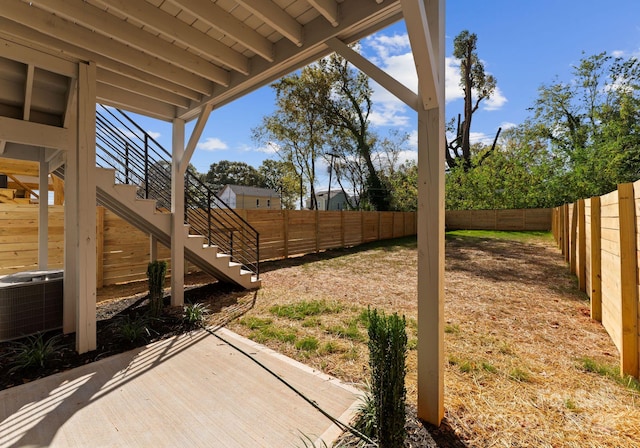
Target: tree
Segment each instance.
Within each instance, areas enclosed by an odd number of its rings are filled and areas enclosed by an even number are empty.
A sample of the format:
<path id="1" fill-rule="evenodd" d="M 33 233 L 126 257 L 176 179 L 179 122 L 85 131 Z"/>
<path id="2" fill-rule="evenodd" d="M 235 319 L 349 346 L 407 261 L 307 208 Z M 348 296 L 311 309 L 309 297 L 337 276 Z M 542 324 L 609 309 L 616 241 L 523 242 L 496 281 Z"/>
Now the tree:
<path id="1" fill-rule="evenodd" d="M 466 173 L 472 168 L 472 157 L 470 136 L 473 115 L 478 109 L 481 101 L 488 99 L 492 96 L 496 88 L 496 80 L 494 76 L 485 73 L 484 66 L 477 53 L 477 34 L 464 30 L 458 34 L 454 40 L 454 55 L 460 62 L 460 68 L 461 78 L 460 82 L 464 95 L 464 119 L 461 123 L 459 115 L 455 131 L 456 137 L 450 142 L 446 142 L 445 154 L 448 167 L 451 168 L 460 163 Z M 487 152 L 484 157 L 476 159 L 476 163 L 482 163 L 491 152 Z M 449 123 L 448 130 L 452 131 L 454 120 Z"/>
<path id="2" fill-rule="evenodd" d="M 534 113 L 533 124 L 540 137 L 546 139 L 550 151 L 560 160 L 564 167 L 562 181 L 565 193 L 560 199 L 569 203 L 579 198 L 601 195 L 615 189 L 618 183 L 635 181 L 640 175 L 640 64 L 636 58 L 625 59 L 610 57 L 605 52 L 582 58 L 579 64 L 573 67 L 573 79 L 566 83 L 557 81 L 549 85 L 543 85 L 539 90 L 539 96 L 533 108 Z"/>
<path id="3" fill-rule="evenodd" d="M 330 87 L 322 72 L 313 67 L 307 66 L 302 71 L 283 78 L 272 85 L 276 92 L 276 110 L 272 115 L 264 117 L 262 125 L 252 131 L 254 140 L 275 146 L 282 161 L 294 167 L 296 173 L 301 180 L 300 185 L 300 208 L 303 208 L 304 182 L 306 181 L 311 197 L 311 209 L 317 209 L 317 202 L 315 193 L 316 173 L 316 161 L 322 152 L 326 141 L 327 125 L 320 112 L 315 105 L 319 102 L 316 97 L 327 97 Z"/>
<path id="4" fill-rule="evenodd" d="M 258 169 L 258 171 L 263 180 L 265 187 L 275 190 L 280 194 L 283 209 L 295 209 L 296 205 L 296 199 L 298 195 L 300 186 L 300 179 L 292 163 L 270 159 L 266 159 Z"/>
<path id="5" fill-rule="evenodd" d="M 362 161 L 364 168 L 359 170 L 365 173 L 366 193 L 369 203 L 377 210 L 390 210 L 390 194 L 387 186 L 383 181 L 374 163 L 374 149 L 376 137 L 369 129 L 370 122 L 369 118 L 372 108 L 371 96 L 372 92 L 366 75 L 350 67 L 347 61 L 335 53 L 319 62 L 317 70 L 323 70 L 331 84 L 331 90 L 324 90 L 325 98 L 316 98 L 320 101 L 316 106 L 320 111 L 331 129 L 334 146 L 351 151 L 352 162 Z"/>
<path id="6" fill-rule="evenodd" d="M 465 173 L 463 166 L 455 166 L 446 174 L 446 208 L 451 209 L 494 209 L 550 207 L 557 205 L 557 198 L 562 189 L 560 178 L 562 167 L 547 149 L 546 142 L 538 136 L 530 124 L 526 123 L 520 126 L 505 131 L 492 156 L 479 166 L 475 161 L 486 153 L 486 147 L 481 144 L 472 145 L 471 149 L 473 168 Z"/>
<path id="7" fill-rule="evenodd" d="M 205 182 L 216 192 L 220 190 L 226 185 L 239 185 L 246 186 L 263 187 L 264 181 L 259 172 L 253 167 L 244 162 L 239 162 L 225 160 L 211 164 L 209 170 L 205 176 Z"/>

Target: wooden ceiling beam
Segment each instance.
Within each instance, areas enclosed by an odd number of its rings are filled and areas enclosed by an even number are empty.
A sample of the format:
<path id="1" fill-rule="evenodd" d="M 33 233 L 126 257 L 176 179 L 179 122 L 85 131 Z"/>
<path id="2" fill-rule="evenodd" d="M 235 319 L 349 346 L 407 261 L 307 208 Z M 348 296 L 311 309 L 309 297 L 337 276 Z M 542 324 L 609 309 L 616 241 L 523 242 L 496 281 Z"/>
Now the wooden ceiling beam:
<path id="1" fill-rule="evenodd" d="M 337 27 L 339 24 L 339 11 L 337 2 L 334 0 L 308 0 L 311 5 L 326 18 L 333 27 Z"/>
<path id="2" fill-rule="evenodd" d="M 190 100 L 181 96 L 142 82 L 134 79 L 128 78 L 115 72 L 98 67 L 97 72 L 97 80 L 102 83 L 153 99 L 168 103 L 184 109 L 188 108 L 190 104 Z"/>
<path id="3" fill-rule="evenodd" d="M 83 27 L 94 30 L 93 35 L 103 35 L 107 38 L 115 40 L 174 66 L 186 69 L 194 74 L 224 86 L 228 85 L 229 79 L 229 72 L 185 50 L 181 49 L 158 37 L 131 24 L 117 18 L 113 15 L 81 0 L 66 0 L 62 3 L 58 0 L 33 0 L 31 3 L 51 13 L 55 14 Z"/>
<path id="4" fill-rule="evenodd" d="M 17 0 L 2 0 L 2 17 L 0 17 L 0 24 L 6 24 L 10 26 L 12 22 L 17 22 L 13 25 L 14 29 L 22 24 L 37 32 L 26 37 L 27 33 L 17 34 L 22 38 L 26 38 L 46 48 L 52 48 L 48 42 L 50 38 L 67 42 L 71 47 L 65 48 L 81 56 L 83 60 L 96 60 L 92 58 L 85 58 L 87 51 L 82 49 L 87 47 L 86 42 L 92 42 L 105 57 L 128 66 L 134 67 L 142 72 L 150 72 L 161 78 L 180 85 L 188 86 L 192 89 L 204 94 L 211 93 L 212 89 L 212 82 L 183 69 L 158 59 L 152 56 L 60 18 L 56 17 L 45 11 Z M 3 27 L 0 32 L 9 32 Z M 37 37 L 42 36 L 42 41 Z"/>
<path id="5" fill-rule="evenodd" d="M 273 62 L 274 58 L 273 44 L 267 39 L 245 24 L 234 16 L 215 4 L 208 0 L 168 0 L 169 2 L 191 14 L 213 28 L 237 41 L 241 44 L 269 62 Z"/>
<path id="6" fill-rule="evenodd" d="M 258 17 L 267 24 L 273 28 L 298 47 L 302 47 L 304 43 L 304 39 L 303 26 L 278 6 L 270 0 L 257 1 L 253 0 L 237 0 L 243 7 Z"/>
<path id="7" fill-rule="evenodd" d="M 150 4 L 143 0 L 97 0 L 107 8 L 112 9 L 125 16 L 133 18 L 158 33 L 169 37 L 188 47 L 193 48 L 207 57 L 231 68 L 247 76 L 249 63 L 248 58 L 233 50 L 219 41 L 203 33 L 179 19 Z"/>

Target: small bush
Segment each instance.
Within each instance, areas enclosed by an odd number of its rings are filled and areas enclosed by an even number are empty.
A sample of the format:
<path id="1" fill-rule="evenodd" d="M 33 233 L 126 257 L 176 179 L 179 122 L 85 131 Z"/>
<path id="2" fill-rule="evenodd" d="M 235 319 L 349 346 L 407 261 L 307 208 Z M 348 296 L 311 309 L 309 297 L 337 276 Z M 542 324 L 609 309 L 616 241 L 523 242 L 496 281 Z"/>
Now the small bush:
<path id="1" fill-rule="evenodd" d="M 202 326 L 206 318 L 210 312 L 209 308 L 206 304 L 200 303 L 191 303 L 193 304 L 188 304 L 183 307 L 182 321 L 184 325 L 190 328 L 198 327 Z"/>
<path id="2" fill-rule="evenodd" d="M 164 302 L 163 304 L 164 287 L 167 265 L 166 261 L 162 260 L 156 260 L 148 264 L 147 273 L 149 288 L 149 305 L 150 315 L 153 317 L 159 317 L 162 313 Z"/>
<path id="3" fill-rule="evenodd" d="M 34 368 L 44 368 L 49 360 L 56 352 L 60 350 L 62 346 L 60 342 L 61 336 L 57 335 L 45 340 L 43 333 L 30 336 L 23 342 L 14 342 L 11 347 L 11 360 L 9 364 L 11 365 L 10 372 L 22 371 Z"/>
<path id="4" fill-rule="evenodd" d="M 133 344 L 138 342 L 147 341 L 151 335 L 151 319 L 145 315 L 136 316 L 132 318 L 130 315 L 126 315 L 117 318 L 110 326 L 112 330 L 114 337 L 118 340 Z"/>
<path id="5" fill-rule="evenodd" d="M 400 318 L 396 313 L 387 317 L 374 310 L 369 312 L 369 363 L 371 374 L 371 388 L 375 409 L 376 435 L 380 446 L 386 448 L 400 448 L 404 447 L 405 431 L 405 407 L 406 391 L 405 387 L 407 344 L 406 321 L 404 317 Z"/>

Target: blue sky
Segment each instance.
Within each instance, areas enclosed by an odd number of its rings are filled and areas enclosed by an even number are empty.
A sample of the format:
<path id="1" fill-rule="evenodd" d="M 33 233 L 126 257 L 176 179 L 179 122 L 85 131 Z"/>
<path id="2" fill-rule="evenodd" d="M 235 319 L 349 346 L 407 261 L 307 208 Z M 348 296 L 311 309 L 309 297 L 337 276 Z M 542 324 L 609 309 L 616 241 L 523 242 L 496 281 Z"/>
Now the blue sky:
<path id="1" fill-rule="evenodd" d="M 640 55 L 640 0 L 610 0 L 606 2 L 591 0 L 488 0 L 448 0 L 446 7 L 446 53 L 447 57 L 446 80 L 446 119 L 462 112 L 461 92 L 458 86 L 459 76 L 456 62 L 452 57 L 453 39 L 461 31 L 466 29 L 478 35 L 478 54 L 485 64 L 485 70 L 497 78 L 498 91 L 474 116 L 472 130 L 474 138 L 491 140 L 499 125 L 504 128 L 523 122 L 529 115 L 528 109 L 537 97 L 538 88 L 557 79 L 567 81 L 571 76 L 571 68 L 584 56 L 602 52 L 627 57 Z M 192 160 L 199 172 L 207 172 L 211 163 L 222 160 L 243 161 L 257 168 L 265 158 L 278 158 L 251 140 L 252 129 L 259 125 L 263 117 L 274 111 L 274 95 L 271 88 L 267 86 L 233 103 L 212 112 Z M 361 41 L 363 54 L 412 89 L 416 90 L 417 80 L 404 25 L 400 22 Z M 374 94 L 373 130 L 384 136 L 391 129 L 399 129 L 415 136 L 415 114 L 377 85 Z M 171 144 L 171 125 L 164 122 L 135 116 L 136 120 L 162 144 L 169 149 Z M 405 158 L 415 158 L 415 152 L 407 151 Z M 325 187 L 326 179 L 321 178 L 319 188 Z"/>

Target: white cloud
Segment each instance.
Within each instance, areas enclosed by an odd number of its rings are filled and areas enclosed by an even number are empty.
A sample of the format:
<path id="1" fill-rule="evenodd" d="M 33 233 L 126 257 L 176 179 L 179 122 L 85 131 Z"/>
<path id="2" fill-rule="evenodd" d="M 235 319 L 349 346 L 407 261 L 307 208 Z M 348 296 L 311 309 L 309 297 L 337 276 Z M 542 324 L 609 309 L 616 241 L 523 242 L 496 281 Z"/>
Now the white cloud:
<path id="1" fill-rule="evenodd" d="M 148 135 L 150 135 L 153 139 L 157 140 L 161 137 L 161 133 L 160 132 L 150 131 L 146 131 Z"/>
<path id="2" fill-rule="evenodd" d="M 460 85 L 460 68 L 459 61 L 453 57 L 445 57 L 445 101 L 446 103 L 464 98 L 464 93 L 462 88 Z"/>
<path id="3" fill-rule="evenodd" d="M 495 135 L 489 135 L 485 133 L 481 132 L 471 132 L 469 137 L 472 144 L 477 143 L 481 143 L 485 145 L 491 145 L 493 142 L 494 137 L 495 139 Z"/>
<path id="4" fill-rule="evenodd" d="M 501 130 L 505 130 L 517 127 L 517 124 L 510 122 L 502 122 L 499 126 L 503 129 Z"/>
<path id="5" fill-rule="evenodd" d="M 262 146 L 255 149 L 256 151 L 267 154 L 276 154 L 280 148 L 278 144 L 274 142 L 269 142 L 264 146 Z"/>
<path id="6" fill-rule="evenodd" d="M 224 142 L 218 138 L 214 137 L 208 137 L 205 141 L 197 143 L 197 149 L 201 149 L 207 151 L 214 151 L 227 150 L 229 146 Z"/>
<path id="7" fill-rule="evenodd" d="M 414 150 L 417 150 L 418 144 L 418 133 L 415 129 L 410 132 L 408 142 L 407 142 L 409 147 Z"/>
<path id="8" fill-rule="evenodd" d="M 508 101 L 501 91 L 499 87 L 496 86 L 495 90 L 492 96 L 484 101 L 484 105 L 483 109 L 487 111 L 491 111 L 498 110 Z"/>
<path id="9" fill-rule="evenodd" d="M 612 56 L 617 58 L 618 57 L 623 57 L 625 54 L 625 52 L 621 50 L 615 50 L 611 52 L 611 54 Z"/>

